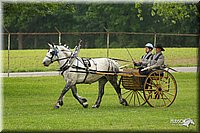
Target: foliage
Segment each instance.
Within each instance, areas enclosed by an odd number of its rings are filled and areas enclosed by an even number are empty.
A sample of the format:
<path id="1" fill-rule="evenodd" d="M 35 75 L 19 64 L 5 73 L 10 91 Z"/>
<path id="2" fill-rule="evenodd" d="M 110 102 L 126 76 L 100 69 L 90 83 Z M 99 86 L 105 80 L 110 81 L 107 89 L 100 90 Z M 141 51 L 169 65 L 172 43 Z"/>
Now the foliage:
<path id="1" fill-rule="evenodd" d="M 192 18 L 193 14 L 195 17 L 198 13 L 198 12 L 195 5 L 193 4 L 174 3 L 167 3 L 163 4 L 157 3 L 152 7 L 152 16 L 155 16 L 156 13 L 157 15 L 163 17 L 162 21 L 166 23 L 171 21 L 171 23 L 176 24 L 178 20 L 179 21 L 184 21 L 186 19 Z"/>
<path id="2" fill-rule="evenodd" d="M 58 25 L 64 21 L 57 21 L 58 19 L 60 20 L 64 20 L 63 16 L 68 17 L 72 16 L 69 14 L 74 12 L 74 8 L 73 5 L 68 6 L 68 5 L 61 3 L 13 3 L 4 3 L 3 8 L 4 6 L 4 26 L 11 30 L 10 32 L 27 32 L 27 28 L 29 32 L 45 31 L 43 30 L 47 29 L 51 29 L 51 27 L 54 27 Z"/>
<path id="3" fill-rule="evenodd" d="M 128 3 L 118 4 L 112 3 L 108 4 L 94 3 L 83 4 L 61 3 L 16 3 L 4 3 L 3 6 L 4 22 L 4 26 L 11 32 L 56 32 L 55 27 L 56 27 L 63 32 L 77 32 L 102 31 L 106 31 L 105 28 L 109 31 L 118 32 L 156 32 L 179 33 L 198 33 L 198 21 L 197 17 L 198 15 L 195 3 L 151 3 L 144 4 L 142 3 Z M 113 47 L 120 47 L 126 45 L 131 46 L 123 42 L 123 40 L 128 40 L 131 42 L 136 42 L 138 43 L 143 42 L 144 38 L 138 38 L 138 42 L 133 38 L 128 38 L 124 36 L 117 36 L 112 40 L 122 40 L 119 43 L 115 41 L 112 41 Z M 89 46 L 87 47 L 97 47 L 97 41 L 100 45 L 105 43 L 106 36 L 101 37 L 87 37 Z M 162 43 L 164 40 L 168 44 L 173 41 L 174 42 L 180 42 L 180 41 L 188 43 L 188 45 L 195 46 L 188 42 L 184 39 L 176 39 L 168 40 L 161 39 Z M 31 45 L 31 41 L 23 42 L 28 44 L 25 45 Z M 47 40 L 44 37 L 40 40 Z M 11 41 L 15 43 L 17 39 Z M 70 39 L 75 39 L 75 37 L 71 37 Z M 51 36 L 47 39 L 51 40 Z M 139 47 L 144 46 L 140 44 Z"/>
<path id="4" fill-rule="evenodd" d="M 187 24 L 193 25 L 193 26 L 197 24 L 198 18 L 197 20 L 198 12 L 195 4 L 191 4 L 177 3 L 165 3 L 163 4 L 157 3 L 153 5 L 151 15 L 152 13 L 152 17 L 153 16 L 157 15 L 161 17 L 161 20 L 163 23 L 173 27 L 180 25 L 181 25 L 181 27 L 179 33 L 191 33 L 198 32 L 198 28 L 196 28 L 193 30 L 189 29 L 194 27 L 187 26 Z M 186 26 L 185 28 L 183 27 Z"/>

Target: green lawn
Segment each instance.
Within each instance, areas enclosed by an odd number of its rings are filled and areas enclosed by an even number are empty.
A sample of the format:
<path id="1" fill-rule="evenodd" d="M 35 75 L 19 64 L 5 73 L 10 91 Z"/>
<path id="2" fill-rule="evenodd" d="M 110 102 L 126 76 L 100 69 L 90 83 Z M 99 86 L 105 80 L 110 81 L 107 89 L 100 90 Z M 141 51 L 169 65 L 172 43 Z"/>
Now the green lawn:
<path id="1" fill-rule="evenodd" d="M 78 131 L 130 131 L 162 131 L 197 131 L 198 124 L 197 95 L 197 73 L 174 73 L 176 79 L 178 84 L 178 93 L 175 101 L 169 108 L 153 108 L 145 104 L 143 107 L 135 107 L 131 106 L 125 107 L 119 104 L 117 96 L 110 84 L 106 84 L 105 93 L 100 108 L 96 109 L 90 107 L 95 103 L 97 96 L 97 83 L 89 85 L 78 85 L 79 95 L 86 97 L 88 100 L 89 106 L 86 110 L 75 100 L 70 91 L 66 94 L 63 107 L 57 110 L 53 109 L 53 107 L 65 83 L 62 76 L 46 77 L 8 78 L 3 78 L 3 93 L 4 97 L 3 118 L 3 127 L 5 131 Z M 188 128 L 181 125 L 174 125 L 169 122 L 173 119 L 184 119 L 186 118 L 190 118 L 194 120 L 196 126 L 192 125 Z"/>
<path id="2" fill-rule="evenodd" d="M 10 70 L 11 72 L 30 71 L 54 71 L 59 69 L 58 64 L 59 63 L 55 63 L 49 67 L 45 67 L 42 65 L 42 61 L 46 54 L 47 50 L 11 50 L 10 53 Z M 197 66 L 197 48 L 166 48 L 166 51 L 164 52 L 165 58 L 165 63 L 170 66 Z M 107 54 L 107 49 L 81 49 L 80 53 L 79 54 L 80 57 L 107 57 L 106 52 Z M 127 49 L 121 48 L 122 49 L 117 48 L 119 49 L 110 49 L 109 53 L 109 57 L 114 58 L 124 59 L 127 60 L 131 60 L 131 59 L 126 50 Z M 141 57 L 144 53 L 144 49 L 142 48 L 130 48 L 129 50 L 133 57 L 136 61 L 139 61 Z M 3 71 L 6 72 L 8 71 L 8 61 L 7 63 L 8 57 L 8 51 L 3 50 L 5 51 L 1 52 L 3 53 Z M 123 62 L 118 62 L 122 65 L 128 64 Z"/>

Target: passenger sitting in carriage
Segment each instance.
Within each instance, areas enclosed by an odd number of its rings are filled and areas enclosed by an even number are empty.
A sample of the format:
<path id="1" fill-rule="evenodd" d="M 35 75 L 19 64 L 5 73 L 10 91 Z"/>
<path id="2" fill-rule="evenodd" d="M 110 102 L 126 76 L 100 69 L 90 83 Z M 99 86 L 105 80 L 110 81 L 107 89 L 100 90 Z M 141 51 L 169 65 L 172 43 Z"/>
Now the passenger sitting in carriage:
<path id="1" fill-rule="evenodd" d="M 139 73 L 141 69 L 146 68 L 149 63 L 150 63 L 152 56 L 153 45 L 151 43 L 147 43 L 145 46 L 145 50 L 146 54 L 141 57 L 141 62 L 133 62 L 135 66 L 139 66 Z"/>

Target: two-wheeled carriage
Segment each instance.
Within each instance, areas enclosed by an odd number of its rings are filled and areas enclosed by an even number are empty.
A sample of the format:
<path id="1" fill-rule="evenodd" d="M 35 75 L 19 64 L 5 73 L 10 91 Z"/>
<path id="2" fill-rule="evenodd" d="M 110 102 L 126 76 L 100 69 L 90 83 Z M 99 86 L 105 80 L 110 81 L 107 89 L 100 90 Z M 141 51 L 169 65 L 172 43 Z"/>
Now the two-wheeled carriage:
<path id="1" fill-rule="evenodd" d="M 123 73 L 119 73 L 121 76 L 119 83 L 121 88 L 122 88 L 122 94 L 123 96 L 127 101 L 129 105 L 137 106 L 141 106 L 147 103 L 152 107 L 169 107 L 174 101 L 176 97 L 177 93 L 177 84 L 175 79 L 173 75 L 169 72 L 169 68 L 162 69 L 156 70 L 151 71 L 148 75 L 141 75 L 138 70 L 139 69 L 130 68 L 126 68 L 128 69 L 123 69 Z"/>

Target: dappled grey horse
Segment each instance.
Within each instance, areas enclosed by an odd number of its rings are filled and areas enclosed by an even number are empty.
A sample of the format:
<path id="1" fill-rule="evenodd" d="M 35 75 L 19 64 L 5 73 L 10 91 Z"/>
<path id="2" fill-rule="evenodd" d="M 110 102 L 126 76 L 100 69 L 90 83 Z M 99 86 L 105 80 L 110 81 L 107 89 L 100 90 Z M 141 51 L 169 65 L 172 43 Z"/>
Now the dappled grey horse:
<path id="1" fill-rule="evenodd" d="M 58 61 L 60 68 L 61 73 L 63 76 L 66 82 L 66 84 L 59 97 L 54 107 L 54 108 L 58 108 L 63 105 L 63 99 L 68 90 L 71 89 L 73 95 L 84 108 L 88 107 L 87 99 L 82 97 L 78 95 L 76 84 L 89 84 L 98 81 L 99 83 L 99 88 L 98 97 L 96 102 L 92 107 L 97 109 L 100 105 L 102 97 L 104 93 L 104 88 L 105 84 L 109 81 L 114 88 L 116 92 L 118 95 L 119 100 L 121 104 L 127 106 L 127 104 L 126 100 L 122 98 L 121 92 L 121 88 L 119 86 L 117 82 L 117 76 L 96 74 L 96 72 L 118 72 L 119 70 L 119 64 L 113 60 L 112 60 L 108 58 L 95 58 L 91 59 L 81 58 L 76 55 L 78 54 L 80 47 L 80 45 L 75 48 L 74 52 L 71 51 L 68 47 L 59 45 L 47 44 L 51 47 L 50 48 L 45 57 L 43 60 L 43 64 L 44 66 L 48 66 L 52 63 L 56 61 Z"/>

